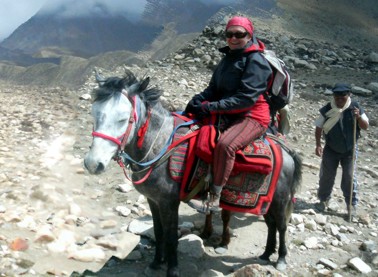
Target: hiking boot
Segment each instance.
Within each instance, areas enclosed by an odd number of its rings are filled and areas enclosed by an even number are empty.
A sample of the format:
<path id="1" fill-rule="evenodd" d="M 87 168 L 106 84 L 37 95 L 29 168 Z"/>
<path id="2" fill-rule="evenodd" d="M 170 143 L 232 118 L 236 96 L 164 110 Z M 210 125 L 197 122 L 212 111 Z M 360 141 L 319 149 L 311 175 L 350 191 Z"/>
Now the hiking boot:
<path id="1" fill-rule="evenodd" d="M 200 200 L 198 199 L 191 199 L 188 203 L 189 206 L 193 208 L 199 212 L 207 215 L 211 213 L 212 212 L 217 212 L 221 211 L 221 208 L 219 207 L 220 203 L 220 198 L 222 187 L 223 186 L 219 186 L 211 185 L 209 195 L 207 199 Z"/>
<path id="2" fill-rule="evenodd" d="M 221 193 L 223 186 L 216 185 L 212 184 L 210 187 L 210 192 L 209 207 L 210 211 L 214 212 L 218 212 L 221 211 L 220 205 L 220 201 Z"/>
<path id="3" fill-rule="evenodd" d="M 221 211 L 220 204 L 220 193 L 218 194 L 210 194 L 209 209 L 210 211 L 215 212 L 219 212 Z"/>
<path id="4" fill-rule="evenodd" d="M 315 208 L 320 212 L 324 212 L 326 210 L 327 206 L 327 201 L 320 201 L 320 202 L 315 204 Z"/>
<path id="5" fill-rule="evenodd" d="M 192 208 L 196 210 L 200 213 L 208 215 L 209 214 L 210 214 L 209 204 L 207 200 L 191 199 L 187 204 Z"/>

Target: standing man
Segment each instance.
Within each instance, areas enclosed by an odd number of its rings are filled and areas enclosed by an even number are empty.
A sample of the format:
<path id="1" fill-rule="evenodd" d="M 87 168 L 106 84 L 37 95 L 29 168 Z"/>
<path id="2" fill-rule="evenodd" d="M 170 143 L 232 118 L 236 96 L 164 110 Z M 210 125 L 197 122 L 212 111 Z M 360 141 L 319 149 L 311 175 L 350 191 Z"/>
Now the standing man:
<path id="1" fill-rule="evenodd" d="M 356 212 L 356 206 L 358 202 L 357 193 L 357 182 L 354 170 L 355 165 L 354 156 L 357 157 L 357 141 L 360 135 L 360 129 L 366 130 L 369 125 L 369 121 L 362 107 L 361 108 L 357 102 L 350 100 L 351 86 L 348 84 L 337 83 L 332 90 L 333 94 L 333 99 L 319 110 L 320 114 L 315 123 L 316 128 L 315 133 L 316 145 L 315 154 L 322 158 L 319 179 L 318 197 L 320 202 L 316 204 L 316 208 L 320 211 L 324 211 L 330 198 L 334 184 L 338 166 L 340 163 L 342 168 L 342 174 L 341 187 L 346 204 L 348 214 Z M 350 197 L 352 181 L 353 181 L 352 210 L 350 206 Z M 321 142 L 322 134 L 324 134 L 325 142 L 324 150 L 322 147 Z M 354 131 L 354 122 L 356 122 L 356 138 L 353 137 Z"/>

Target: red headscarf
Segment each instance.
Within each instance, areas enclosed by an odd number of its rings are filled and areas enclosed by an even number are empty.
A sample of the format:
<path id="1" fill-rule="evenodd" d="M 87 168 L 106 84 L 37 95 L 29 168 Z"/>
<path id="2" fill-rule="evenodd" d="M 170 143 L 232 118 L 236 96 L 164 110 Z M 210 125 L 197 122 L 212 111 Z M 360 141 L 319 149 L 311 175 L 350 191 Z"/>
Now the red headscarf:
<path id="1" fill-rule="evenodd" d="M 235 16 L 229 20 L 226 26 L 226 30 L 231 26 L 240 26 L 242 27 L 252 36 L 254 29 L 252 22 L 248 19 L 249 18 L 239 16 Z"/>

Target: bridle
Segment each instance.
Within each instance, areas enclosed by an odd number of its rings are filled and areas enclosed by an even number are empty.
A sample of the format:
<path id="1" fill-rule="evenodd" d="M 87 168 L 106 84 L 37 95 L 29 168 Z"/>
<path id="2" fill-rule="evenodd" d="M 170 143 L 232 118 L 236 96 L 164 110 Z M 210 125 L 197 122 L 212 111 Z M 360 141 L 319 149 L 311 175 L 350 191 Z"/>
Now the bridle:
<path id="1" fill-rule="evenodd" d="M 121 136 L 117 137 L 113 137 L 103 133 L 94 131 L 92 133 L 92 137 L 99 137 L 103 139 L 111 141 L 118 145 L 118 149 L 116 153 L 113 158 L 120 166 L 123 170 L 126 178 L 134 184 L 140 184 L 144 182 L 148 178 L 152 171 L 153 167 L 159 164 L 165 160 L 160 158 L 163 156 L 170 156 L 164 151 L 167 149 L 163 149 L 162 155 L 160 155 L 154 159 L 150 161 L 145 163 L 141 163 L 133 160 L 132 158 L 128 156 L 124 150 L 127 142 L 129 138 L 132 128 L 135 122 L 137 122 L 138 114 L 136 113 L 137 99 L 136 97 L 130 97 L 126 90 L 124 88 L 121 92 L 132 104 L 132 108 L 130 114 L 127 127 L 125 132 Z M 146 172 L 144 177 L 137 181 L 132 181 L 128 174 L 126 168 L 131 164 L 135 164 L 143 167 L 143 169 L 137 172 L 133 171 L 135 173 L 142 173 Z M 153 143 L 150 148 L 152 149 Z M 149 120 L 149 116 L 147 120 Z M 150 117 L 150 111 L 149 114 Z"/>
<path id="2" fill-rule="evenodd" d="M 189 139 L 190 137 L 195 136 L 198 131 L 190 134 L 178 140 L 171 144 L 174 135 L 178 128 L 191 125 L 195 122 L 193 120 L 186 122 L 175 127 L 172 133 L 164 146 L 161 150 L 159 154 L 153 159 L 147 162 L 143 163 L 135 161 L 124 151 L 125 147 L 130 135 L 133 126 L 135 122 L 137 122 L 138 115 L 136 111 L 137 101 L 136 97 L 130 97 L 124 88 L 121 93 L 132 103 L 132 107 L 129 118 L 128 124 L 125 132 L 121 136 L 117 137 L 113 137 L 103 133 L 94 131 L 92 133 L 92 137 L 99 137 L 103 139 L 111 141 L 118 145 L 118 150 L 116 154 L 113 158 L 120 166 L 123 170 L 126 177 L 129 180 L 135 185 L 143 183 L 149 176 L 154 168 L 164 162 L 168 158 L 169 158 L 177 146 L 185 140 Z M 136 181 L 132 181 L 128 176 L 126 169 L 125 162 L 127 166 L 134 164 L 144 168 L 137 172 L 133 170 L 133 173 L 145 173 L 144 177 Z M 153 143 L 150 147 L 152 150 Z M 161 127 L 163 128 L 164 123 Z M 147 120 L 149 120 L 149 116 Z"/>
<path id="3" fill-rule="evenodd" d="M 129 118 L 128 125 L 125 132 L 120 136 L 118 137 L 113 137 L 99 132 L 93 131 L 92 134 L 93 137 L 99 137 L 113 142 L 119 146 L 118 149 L 116 157 L 118 157 L 120 152 L 123 152 L 131 132 L 132 127 L 136 120 L 134 119 L 136 118 L 135 113 L 135 103 L 136 103 L 135 99 L 130 98 L 126 90 L 124 88 L 121 93 L 128 98 L 131 103 L 132 103 L 132 107 Z"/>

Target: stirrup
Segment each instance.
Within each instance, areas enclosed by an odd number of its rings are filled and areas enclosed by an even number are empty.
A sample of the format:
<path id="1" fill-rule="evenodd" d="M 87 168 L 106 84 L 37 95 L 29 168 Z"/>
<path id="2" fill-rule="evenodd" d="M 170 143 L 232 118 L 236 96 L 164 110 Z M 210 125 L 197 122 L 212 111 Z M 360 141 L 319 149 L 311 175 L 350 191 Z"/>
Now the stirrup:
<path id="1" fill-rule="evenodd" d="M 203 200 L 195 199 L 191 199 L 187 204 L 191 207 L 196 210 L 200 213 L 207 215 L 209 215 L 211 211 L 209 206 L 209 202 L 207 199 Z"/>

